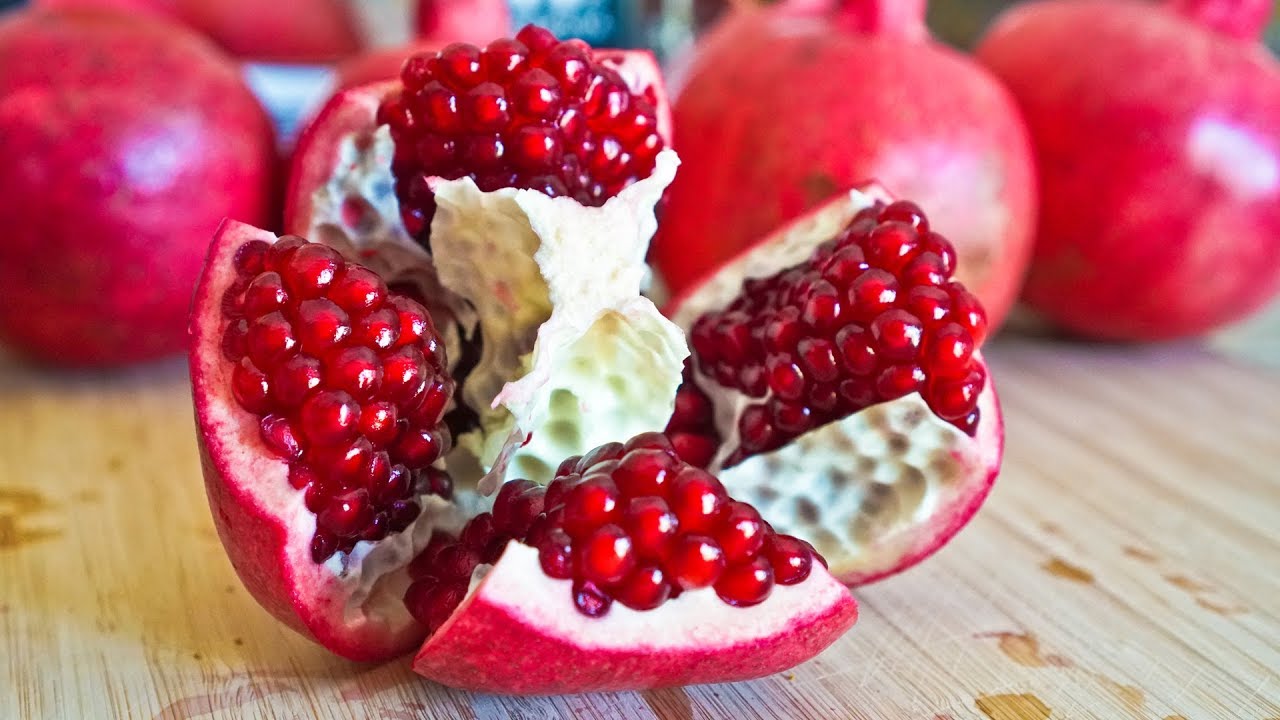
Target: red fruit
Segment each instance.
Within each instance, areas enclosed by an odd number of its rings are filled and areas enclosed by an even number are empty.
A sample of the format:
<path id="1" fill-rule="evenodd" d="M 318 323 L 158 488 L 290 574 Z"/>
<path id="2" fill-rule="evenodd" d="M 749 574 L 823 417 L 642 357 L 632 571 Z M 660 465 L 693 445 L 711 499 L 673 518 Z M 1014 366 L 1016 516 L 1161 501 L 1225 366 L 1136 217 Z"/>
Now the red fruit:
<path id="1" fill-rule="evenodd" d="M 27 10 L 0 19 L 0 131 L 8 160 L 0 165 L 0 221 L 5 229 L 0 248 L 0 339 L 33 358 L 62 365 L 91 366 L 133 362 L 179 351 L 183 347 L 185 318 L 210 235 L 225 215 L 258 224 L 266 220 L 275 146 L 269 121 L 232 64 L 202 39 L 178 27 L 148 19 L 91 12 Z"/>
<path id="2" fill-rule="evenodd" d="M 504 0 L 418 0 L 415 15 L 417 36 L 420 40 L 440 42 L 440 46 L 448 42 L 466 42 L 481 43 L 495 37 L 502 37 L 511 33 L 511 19 L 508 3 Z M 390 79 L 393 74 L 378 79 Z"/>
<path id="3" fill-rule="evenodd" d="M 363 44 L 347 3 L 342 0 L 282 0 L 266 3 L 255 0 L 34 0 L 34 5 L 55 8 L 96 8 L 117 10 L 135 17 L 138 13 L 162 17 L 181 23 L 207 36 L 232 55 L 255 60 L 300 63 L 329 61 L 355 53 Z"/>
<path id="4" fill-rule="evenodd" d="M 726 558 L 722 595 L 749 605 L 755 590 L 804 578 L 812 567 L 794 543 L 777 546 L 758 536 L 762 515 L 779 531 L 812 540 L 831 563 L 835 576 L 852 585 L 901 571 L 941 547 L 976 512 L 994 480 L 1002 454 L 1002 419 L 978 346 L 987 334 L 983 306 L 958 282 L 950 280 L 953 250 L 914 203 L 890 201 L 880 189 L 849 193 L 778 230 L 671 304 L 672 317 L 690 332 L 692 354 L 668 429 L 674 448 L 694 450 L 686 459 L 719 474 L 703 473 L 723 498 L 724 490 L 752 504 L 718 506 L 707 492 L 687 491 L 684 471 L 669 482 L 681 532 L 706 532 Z M 772 563 L 769 577 L 745 564 L 763 546 Z M 692 508 L 698 507 L 733 528 L 710 533 Z M 920 262 L 935 266 L 929 273 L 918 272 Z"/>
<path id="5" fill-rule="evenodd" d="M 1126 340 L 1153 340 L 1197 335 L 1246 316 L 1280 291 L 1280 65 L 1257 40 L 1274 4 L 1265 0 L 1172 0 L 1162 3 L 1082 0 L 1070 2 L 1037 2 L 1018 7 L 998 22 L 978 48 L 977 57 L 1009 86 L 1023 111 L 1038 155 L 1043 204 L 1031 268 L 1022 296 L 1030 306 L 1067 330 L 1089 337 Z"/>
<path id="6" fill-rule="evenodd" d="M 767 233 L 823 203 L 838 192 L 873 177 L 899 196 L 912 198 L 930 210 L 934 226 L 953 241 L 960 255 L 959 278 L 982 299 L 994 325 L 999 325 L 1015 298 L 1029 255 L 1036 205 L 1033 162 L 1026 130 L 1006 89 L 964 56 L 928 39 L 923 22 L 924 0 L 843 0 L 821 3 L 793 0 L 766 6 L 741 4 L 701 39 L 674 105 L 675 146 L 682 160 L 651 256 L 674 294 L 684 292 Z"/>

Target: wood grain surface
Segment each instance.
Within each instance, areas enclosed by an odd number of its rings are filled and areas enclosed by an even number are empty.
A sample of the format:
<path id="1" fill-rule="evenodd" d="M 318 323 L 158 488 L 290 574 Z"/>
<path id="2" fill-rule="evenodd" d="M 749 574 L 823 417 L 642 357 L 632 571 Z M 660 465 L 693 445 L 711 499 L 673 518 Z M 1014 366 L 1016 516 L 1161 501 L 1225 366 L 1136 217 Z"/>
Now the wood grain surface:
<path id="1" fill-rule="evenodd" d="M 1007 466 L 988 505 L 962 534 L 936 557 L 909 572 L 857 592 L 864 612 L 858 626 L 828 651 L 794 671 L 748 683 L 636 693 L 540 698 L 508 698 L 456 692 L 418 679 L 403 661 L 367 667 L 339 660 L 275 622 L 242 590 L 214 534 L 200 480 L 184 365 L 172 362 L 110 375 L 59 375 L 0 360 L 0 719 L 362 718 L 816 718 L 957 720 L 1132 719 L 1279 720 L 1280 706 L 1280 370 L 1229 358 L 1198 344 L 1137 348 L 1067 344 L 1045 339 L 1005 338 L 989 352 L 1007 411 Z"/>

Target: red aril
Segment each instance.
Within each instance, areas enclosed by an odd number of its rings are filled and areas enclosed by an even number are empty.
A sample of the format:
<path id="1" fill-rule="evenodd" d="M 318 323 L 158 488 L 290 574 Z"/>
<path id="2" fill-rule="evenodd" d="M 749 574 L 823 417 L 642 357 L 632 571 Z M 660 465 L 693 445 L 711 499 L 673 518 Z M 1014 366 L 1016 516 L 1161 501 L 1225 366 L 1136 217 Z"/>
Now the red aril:
<path id="1" fill-rule="evenodd" d="M 746 6 L 732 10 L 699 42 L 674 105 L 675 146 L 683 159 L 652 253 L 653 262 L 675 295 L 685 291 L 762 236 L 856 183 L 875 179 L 899 197 L 909 198 L 928 209 L 935 227 L 953 241 L 960 257 L 958 278 L 984 302 L 992 327 L 999 325 L 1016 296 L 1029 254 L 1036 204 L 1033 163 L 1027 133 L 1007 90 L 964 56 L 927 39 L 921 0 L 788 0 L 768 7 Z"/>
<path id="2" fill-rule="evenodd" d="M 956 252 L 915 203 L 892 200 L 878 187 L 851 191 L 773 233 L 671 303 L 672 318 L 689 330 L 692 354 L 667 432 L 683 459 L 716 472 L 729 492 L 754 505 L 729 511 L 741 515 L 740 531 L 752 528 L 756 510 L 778 530 L 811 541 L 830 562 L 833 574 L 848 584 L 864 583 L 907 568 L 940 548 L 978 509 L 995 479 L 1002 455 L 1003 433 L 998 402 L 979 351 L 989 327 L 981 305 L 952 275 L 957 271 Z M 702 487 L 683 493 L 675 480 L 673 507 L 712 507 Z M 774 541 L 774 574 L 799 570 L 782 559 L 796 552 L 792 541 Z M 731 558 L 756 545 L 749 536 L 720 540 Z M 732 584 L 745 590 L 761 580 L 746 570 Z"/>
<path id="3" fill-rule="evenodd" d="M 0 338 L 26 355 L 55 364 L 89 366 L 126 363 L 178 352 L 183 347 L 185 316 L 210 236 L 224 216 L 261 224 L 268 218 L 275 144 L 268 118 L 243 82 L 235 65 L 202 39 L 180 27 L 152 19 L 89 11 L 34 10 L 14 12 L 0 21 L 0 132 L 8 159 L 0 167 L 0 221 L 5 229 L 0 246 Z"/>
<path id="4" fill-rule="evenodd" d="M 999 20 L 978 48 L 977 57 L 1011 88 L 1026 118 L 1038 155 L 1043 204 L 1031 268 L 1023 294 L 1027 304 L 1067 330 L 1089 337 L 1125 340 L 1156 340 L 1200 334 L 1241 318 L 1262 305 L 1280 289 L 1280 65 L 1257 40 L 1274 4 L 1266 0 L 1172 0 L 1165 2 L 1066 0 L 1023 4 Z"/>
<path id="5" fill-rule="evenodd" d="M 230 53 L 239 57 L 254 60 L 282 62 L 324 62 L 351 55 L 360 49 L 362 42 L 355 22 L 345 0 L 278 0 L 271 2 L 252 0 L 34 0 L 34 5 L 55 8 L 94 8 L 109 9 L 132 15 L 139 13 L 164 17 L 181 23 L 207 36 Z"/>

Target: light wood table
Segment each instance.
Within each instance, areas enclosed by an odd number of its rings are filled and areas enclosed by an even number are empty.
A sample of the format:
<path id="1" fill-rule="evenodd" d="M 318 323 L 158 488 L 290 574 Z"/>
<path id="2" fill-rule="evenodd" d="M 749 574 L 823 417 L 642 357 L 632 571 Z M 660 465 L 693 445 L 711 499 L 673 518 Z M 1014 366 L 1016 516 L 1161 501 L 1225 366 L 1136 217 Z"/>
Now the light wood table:
<path id="1" fill-rule="evenodd" d="M 1198 345 L 1125 348 L 1004 338 L 989 351 L 1007 411 L 1008 449 L 1005 471 L 983 513 L 941 554 L 907 573 L 857 592 L 864 613 L 858 625 L 829 651 L 794 671 L 748 683 L 638 693 L 522 699 L 459 693 L 418 679 L 403 661 L 368 667 L 339 660 L 273 621 L 241 588 L 214 534 L 200 481 L 184 365 L 173 362 L 106 376 L 50 374 L 0 361 L 0 719 L 359 718 L 839 718 L 951 720 L 1135 719 L 1275 720 L 1280 710 L 1280 370 L 1226 358 Z"/>

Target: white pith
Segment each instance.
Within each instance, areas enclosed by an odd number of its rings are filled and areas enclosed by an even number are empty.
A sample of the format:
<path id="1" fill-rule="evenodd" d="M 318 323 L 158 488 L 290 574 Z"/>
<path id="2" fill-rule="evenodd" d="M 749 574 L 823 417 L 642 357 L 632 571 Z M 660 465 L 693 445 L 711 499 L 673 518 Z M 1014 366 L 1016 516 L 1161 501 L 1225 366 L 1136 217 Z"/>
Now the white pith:
<path id="1" fill-rule="evenodd" d="M 204 399 L 198 408 L 207 445 L 238 482 L 235 488 L 245 496 L 245 501 L 277 519 L 288 534 L 284 550 L 294 591 L 310 595 L 297 600 L 303 605 L 319 609 L 356 635 L 368 624 L 391 629 L 405 627 L 412 621 L 401 600 L 409 581 L 405 567 L 427 543 L 435 528 L 457 533 L 467 518 L 489 502 L 464 491 L 450 503 L 430 494 L 417 497 L 422 513 L 407 529 L 378 542 L 359 542 L 350 553 L 336 553 L 321 565 L 313 562 L 310 547 L 316 528 L 316 516 L 305 506 L 304 493 L 288 482 L 288 463 L 268 452 L 259 435 L 259 418 L 241 407 L 231 393 L 232 366 L 221 354 L 220 341 L 230 321 L 219 312 L 200 315 L 200 346 L 194 350 L 201 369 L 195 374 L 196 394 Z M 214 284 L 216 302 L 235 277 L 232 260 L 237 249 L 252 239 L 275 243 L 274 234 L 228 220 L 217 239 L 207 267 L 220 275 Z"/>
<path id="2" fill-rule="evenodd" d="M 583 614 L 573 604 L 572 581 L 550 578 L 541 570 L 537 549 L 512 541 L 496 564 L 478 576 L 454 617 L 466 612 L 467 604 L 479 598 L 504 609 L 527 624 L 532 632 L 554 635 L 585 649 L 654 650 L 696 649 L 705 652 L 777 636 L 789 630 L 802 627 L 834 606 L 848 601 L 848 590 L 817 564 L 807 579 L 791 586 L 775 585 L 765 602 L 751 607 L 737 608 L 726 605 L 711 588 L 688 591 L 651 611 L 635 611 L 615 601 L 605 615 L 594 619 Z M 449 633 L 449 622 L 436 631 L 440 634 Z"/>
<path id="3" fill-rule="evenodd" d="M 946 526 L 934 528 L 936 517 L 956 512 L 971 494 L 973 482 L 985 482 L 987 474 L 998 465 L 1002 449 L 999 410 L 990 379 L 978 401 L 984 419 L 973 438 L 932 412 L 918 392 L 873 406 L 803 434 L 777 450 L 750 458 L 725 470 L 722 466 L 739 444 L 738 419 L 748 405 L 768 401 L 771 392 L 759 399 L 721 386 L 694 367 L 694 381 L 712 398 L 714 423 L 724 442 L 708 468 L 719 476 L 731 495 L 755 506 L 777 531 L 808 539 L 826 557 L 836 575 L 875 575 L 930 542 L 929 532 L 945 532 Z M 791 224 L 726 265 L 679 302 L 672 318 L 687 331 L 703 313 L 725 307 L 738 295 L 746 278 L 767 276 L 806 260 L 817 246 L 836 235 L 861 210 L 878 201 L 888 203 L 894 198 L 875 185 L 840 196 Z"/>

